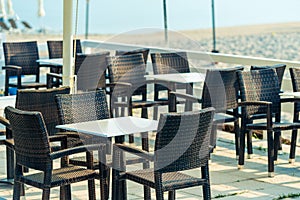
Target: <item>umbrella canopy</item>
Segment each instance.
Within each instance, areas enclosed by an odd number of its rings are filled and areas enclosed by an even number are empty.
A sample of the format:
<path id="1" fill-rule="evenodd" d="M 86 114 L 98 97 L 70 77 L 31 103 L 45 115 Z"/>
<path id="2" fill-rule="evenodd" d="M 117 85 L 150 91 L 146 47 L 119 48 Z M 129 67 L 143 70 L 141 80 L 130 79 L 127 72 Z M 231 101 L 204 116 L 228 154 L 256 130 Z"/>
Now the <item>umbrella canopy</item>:
<path id="1" fill-rule="evenodd" d="M 45 15 L 44 4 L 43 0 L 38 0 L 38 17 L 44 17 Z"/>
<path id="2" fill-rule="evenodd" d="M 13 5 L 11 0 L 7 0 L 7 6 L 8 12 L 8 16 L 12 17 L 12 15 L 13 17 L 15 13 L 13 9 Z"/>
<path id="3" fill-rule="evenodd" d="M 6 12 L 4 2 L 4 0 L 0 0 L 0 17 L 5 18 L 6 18 Z"/>

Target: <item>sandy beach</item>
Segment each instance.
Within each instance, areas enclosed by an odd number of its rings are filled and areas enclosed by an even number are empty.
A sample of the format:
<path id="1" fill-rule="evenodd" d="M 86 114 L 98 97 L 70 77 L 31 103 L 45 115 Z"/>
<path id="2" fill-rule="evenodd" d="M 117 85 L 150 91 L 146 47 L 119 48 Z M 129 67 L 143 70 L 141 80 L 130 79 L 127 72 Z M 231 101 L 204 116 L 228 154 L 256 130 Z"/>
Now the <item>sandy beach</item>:
<path id="1" fill-rule="evenodd" d="M 216 48 L 219 52 L 229 54 L 253 56 L 279 59 L 300 61 L 300 56 L 299 52 L 300 44 L 300 22 L 294 22 L 290 23 L 271 24 L 257 25 L 253 25 L 233 27 L 216 27 Z M 165 46 L 163 30 L 157 29 L 147 29 L 143 30 L 139 29 L 113 35 L 95 34 L 89 35 L 88 39 L 115 42 L 120 42 L 153 46 Z M 169 31 L 169 47 L 174 48 L 179 48 L 193 50 L 208 51 L 212 51 L 212 33 L 211 29 L 200 29 L 198 30 L 189 30 L 177 32 L 173 31 Z M 6 41 L 23 41 L 36 40 L 40 43 L 44 43 L 48 40 L 62 39 L 62 35 L 42 33 L 25 32 L 23 33 L 6 33 Z M 77 38 L 84 39 L 84 35 L 78 35 Z"/>

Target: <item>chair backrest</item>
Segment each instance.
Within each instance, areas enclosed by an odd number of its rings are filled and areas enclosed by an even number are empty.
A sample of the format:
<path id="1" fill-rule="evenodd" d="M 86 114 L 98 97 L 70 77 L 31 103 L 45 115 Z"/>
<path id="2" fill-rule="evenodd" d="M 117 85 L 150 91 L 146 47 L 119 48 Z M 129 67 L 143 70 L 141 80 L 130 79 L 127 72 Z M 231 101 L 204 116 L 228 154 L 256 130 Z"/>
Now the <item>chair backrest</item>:
<path id="1" fill-rule="evenodd" d="M 55 58 L 62 58 L 63 56 L 63 41 L 61 40 L 50 40 L 52 41 L 47 41 L 48 53 L 50 59 Z M 76 42 L 76 53 L 82 53 L 82 48 L 81 43 L 79 39 L 77 39 Z M 75 40 L 73 42 L 75 45 Z"/>
<path id="2" fill-rule="evenodd" d="M 267 69 L 263 70 L 239 71 L 238 70 L 239 87 L 240 89 L 241 101 L 265 101 L 272 102 L 272 109 L 273 113 L 280 113 L 280 97 L 279 95 L 280 91 L 278 77 L 276 71 L 272 68 Z M 246 110 L 246 114 L 249 116 L 256 114 L 266 113 L 266 106 L 247 106 Z"/>
<path id="3" fill-rule="evenodd" d="M 51 150 L 50 149 L 49 140 L 47 130 L 41 113 L 32 111 L 23 111 L 9 106 L 5 108 L 5 113 L 6 117 L 10 122 L 11 127 L 14 140 L 14 144 L 16 157 L 16 164 L 22 165 L 31 168 L 44 171 L 52 167 L 51 165 L 50 154 Z"/>
<path id="4" fill-rule="evenodd" d="M 300 68 L 296 68 L 292 67 L 290 68 L 289 69 L 290 75 L 292 83 L 292 87 L 294 92 L 300 92 Z M 296 102 L 295 101 L 295 106 L 294 111 L 300 111 L 300 103 Z"/>
<path id="5" fill-rule="evenodd" d="M 136 93 L 145 92 L 145 82 L 146 84 L 145 72 L 146 66 L 143 59 L 143 55 L 141 54 L 132 54 L 134 55 L 129 55 L 111 56 L 107 57 L 108 68 L 110 76 L 109 75 L 110 81 L 110 83 L 123 82 L 132 84 L 132 88 L 135 92 Z"/>
<path id="6" fill-rule="evenodd" d="M 213 107 L 216 109 L 216 112 L 221 112 L 225 111 L 229 109 L 233 109 L 237 108 L 238 104 L 238 96 L 239 88 L 237 76 L 237 70 L 243 70 L 243 67 L 233 67 L 235 68 L 217 69 L 209 69 L 206 71 L 206 75 L 203 87 L 202 96 L 202 108 Z"/>
<path id="7" fill-rule="evenodd" d="M 121 55 L 129 55 L 141 53 L 143 54 L 144 63 L 147 64 L 148 57 L 150 49 L 146 48 L 140 48 L 142 49 L 128 50 L 130 51 L 116 50 L 115 56 L 116 54 L 116 56 Z"/>
<path id="8" fill-rule="evenodd" d="M 36 41 L 32 41 L 28 42 L 4 42 L 3 44 L 3 48 L 5 60 L 5 65 L 16 65 L 22 67 L 22 75 L 39 75 L 39 66 L 37 62 L 35 61 L 39 59 L 39 57 L 38 46 Z M 10 76 L 16 76 L 16 72 L 11 72 L 9 71 L 7 75 Z"/>
<path id="9" fill-rule="evenodd" d="M 109 118 L 109 114 L 108 107 L 104 90 L 96 90 L 98 91 L 89 92 L 74 94 L 60 94 L 56 96 L 56 100 L 58 108 L 59 116 L 60 120 L 60 124 L 66 124 L 82 122 L 94 120 L 106 119 Z"/>
<path id="10" fill-rule="evenodd" d="M 155 144 L 155 154 L 156 158 L 154 164 L 154 170 L 161 173 L 168 172 L 173 172 L 197 168 L 206 165 L 209 158 L 209 138 L 214 112 L 214 108 L 208 108 L 198 111 L 193 111 L 181 113 L 171 113 L 161 114 L 158 127 Z"/>
<path id="11" fill-rule="evenodd" d="M 160 74 L 179 73 L 186 73 L 190 72 L 189 64 L 187 56 L 188 55 L 184 52 L 176 52 L 172 53 L 151 53 L 151 58 L 153 66 L 153 73 L 156 74 Z"/>
<path id="12" fill-rule="evenodd" d="M 18 29 L 18 27 L 15 20 L 11 18 L 9 19 L 8 20 L 10 24 L 13 29 Z"/>
<path id="13" fill-rule="evenodd" d="M 9 27 L 7 26 L 5 22 L 1 21 L 0 22 L 0 27 L 4 30 L 8 31 L 9 29 Z"/>
<path id="14" fill-rule="evenodd" d="M 106 56 L 109 56 L 109 52 L 102 52 L 104 53 L 90 54 L 78 54 L 76 55 L 75 64 L 75 73 L 77 76 L 77 89 L 80 90 L 84 91 L 95 90 L 98 88 L 105 88 L 106 82 L 105 78 L 105 74 L 107 67 Z"/>
<path id="15" fill-rule="evenodd" d="M 279 85 L 281 89 L 284 74 L 286 67 L 286 65 L 284 64 L 275 64 L 277 65 L 267 66 L 251 66 L 251 70 L 257 70 L 269 68 L 273 68 L 276 69 L 277 77 L 278 75 Z"/>
<path id="16" fill-rule="evenodd" d="M 59 124 L 58 114 L 57 107 L 55 100 L 55 96 L 58 94 L 69 94 L 70 92 L 70 88 L 68 87 L 62 87 L 58 88 L 38 90 L 18 90 L 17 92 L 16 103 L 15 107 L 21 110 L 32 111 L 37 111 L 42 113 L 47 128 L 48 134 L 53 135 L 58 132 L 58 131 L 59 130 L 54 127 Z"/>

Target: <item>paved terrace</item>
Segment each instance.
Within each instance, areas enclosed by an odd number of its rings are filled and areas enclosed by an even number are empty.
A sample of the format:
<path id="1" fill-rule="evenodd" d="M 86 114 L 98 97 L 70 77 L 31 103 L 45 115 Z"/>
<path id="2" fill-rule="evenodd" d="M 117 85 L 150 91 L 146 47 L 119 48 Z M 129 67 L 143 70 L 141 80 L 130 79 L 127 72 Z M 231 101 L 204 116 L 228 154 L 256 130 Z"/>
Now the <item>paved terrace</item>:
<path id="1" fill-rule="evenodd" d="M 213 199 L 261 199 L 265 200 L 270 199 L 279 199 L 285 196 L 297 196 L 296 198 L 300 199 L 300 148 L 298 147 L 296 160 L 295 164 L 289 164 L 288 159 L 289 145 L 283 145 L 283 152 L 279 157 L 278 162 L 275 167 L 275 177 L 271 178 L 267 177 L 267 163 L 266 140 L 254 140 L 254 157 L 251 159 L 246 159 L 244 170 L 238 170 L 235 155 L 233 140 L 233 134 L 220 131 L 218 133 L 218 146 L 215 153 L 212 154 L 210 170 L 212 195 Z M 188 189 L 180 190 L 176 193 L 178 199 L 186 199 L 190 200 L 197 199 L 202 199 L 202 189 L 198 187 Z M 83 182 L 72 185 L 73 200 L 87 199 L 87 182 Z M 143 195 L 143 191 L 142 187 L 131 182 L 128 182 L 128 199 L 142 199 Z M 12 185 L 0 184 L 0 199 L 12 199 L 13 189 Z M 41 190 L 29 186 L 25 186 L 26 199 L 41 199 Z M 6 174 L 5 150 L 5 146 L 0 146 L 0 178 L 5 178 Z M 51 190 L 51 199 L 59 199 L 59 188 L 55 188 Z M 99 181 L 96 181 L 97 195 L 97 199 L 100 199 Z M 196 175 L 200 173 L 198 170 L 188 172 Z M 154 199 L 155 195 L 153 190 L 153 197 Z"/>

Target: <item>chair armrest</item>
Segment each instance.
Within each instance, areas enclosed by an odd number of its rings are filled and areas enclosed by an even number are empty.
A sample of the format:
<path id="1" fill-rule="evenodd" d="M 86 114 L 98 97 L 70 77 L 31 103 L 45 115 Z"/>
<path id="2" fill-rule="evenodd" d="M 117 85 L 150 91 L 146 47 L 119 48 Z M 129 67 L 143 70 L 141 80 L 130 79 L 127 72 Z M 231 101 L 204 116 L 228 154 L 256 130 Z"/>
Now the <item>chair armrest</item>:
<path id="1" fill-rule="evenodd" d="M 123 144 L 114 144 L 114 151 L 122 150 L 128 152 L 126 153 L 130 153 L 143 158 L 150 161 L 154 161 L 155 156 L 154 155 L 153 153 L 150 153 L 146 151 L 142 150 L 141 149 L 130 146 Z"/>
<path id="2" fill-rule="evenodd" d="M 10 128 L 10 124 L 9 121 L 5 118 L 1 116 L 0 117 L 0 123 L 7 127 L 8 128 Z"/>
<path id="3" fill-rule="evenodd" d="M 47 75 L 46 73 L 47 77 L 58 78 L 62 79 L 62 74 L 52 73 L 47 73 Z"/>
<path id="4" fill-rule="evenodd" d="M 113 83 L 108 83 L 107 82 L 106 87 L 114 88 L 113 87 L 117 86 L 132 87 L 132 84 L 131 83 L 121 82 L 115 82 Z"/>
<path id="5" fill-rule="evenodd" d="M 60 136 L 61 135 L 72 138 L 80 138 L 79 134 L 77 133 L 79 132 L 65 131 L 66 132 L 62 131 L 60 132 L 56 132 L 58 133 L 54 134 Z"/>
<path id="6" fill-rule="evenodd" d="M 4 70 L 9 70 L 18 71 L 22 71 L 22 67 L 14 65 L 6 65 L 1 68 Z"/>
<path id="7" fill-rule="evenodd" d="M 55 68 L 62 68 L 62 66 L 57 64 L 58 65 L 54 64 L 39 64 L 40 69 L 42 67 Z"/>
<path id="8" fill-rule="evenodd" d="M 238 105 L 242 107 L 249 106 L 258 106 L 262 105 L 260 106 L 266 105 L 264 106 L 272 105 L 272 104 L 271 102 L 263 101 L 246 101 L 242 102 L 239 102 Z"/>
<path id="9" fill-rule="evenodd" d="M 51 135 L 53 136 L 49 136 L 49 141 L 51 142 L 55 142 L 65 140 L 67 139 L 67 136 L 65 135 Z"/>
<path id="10" fill-rule="evenodd" d="M 105 151 L 106 145 L 102 144 L 95 144 L 91 145 L 85 145 L 72 148 L 65 149 L 58 151 L 56 151 L 50 154 L 50 156 L 52 160 L 64 157 L 64 156 L 68 156 L 74 154 L 81 153 L 89 151 Z"/>
<path id="11" fill-rule="evenodd" d="M 300 97 L 289 97 L 287 98 L 281 98 L 280 101 L 282 103 L 289 103 L 300 102 Z"/>
<path id="12" fill-rule="evenodd" d="M 197 103 L 202 103 L 202 99 L 200 99 L 192 95 L 186 94 L 175 92 L 170 92 L 170 95 L 175 95 L 176 97 L 183 98 L 189 101 Z"/>

